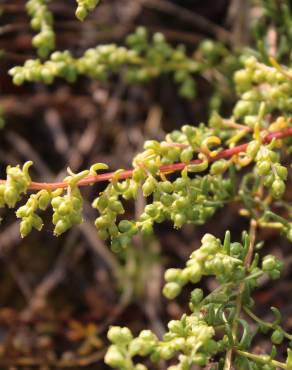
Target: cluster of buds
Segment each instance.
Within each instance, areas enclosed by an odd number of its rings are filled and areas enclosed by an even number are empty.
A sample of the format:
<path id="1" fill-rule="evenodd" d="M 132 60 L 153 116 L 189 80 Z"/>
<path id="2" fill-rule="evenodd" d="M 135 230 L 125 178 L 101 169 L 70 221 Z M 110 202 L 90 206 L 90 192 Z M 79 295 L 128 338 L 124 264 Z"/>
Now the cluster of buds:
<path id="1" fill-rule="evenodd" d="M 257 113 L 258 113 L 261 102 L 266 102 L 267 106 L 267 114 L 276 111 L 291 112 L 292 100 L 291 96 L 292 92 L 292 83 L 291 78 L 292 74 L 292 70 L 278 65 L 272 66 L 268 66 L 262 63 L 258 62 L 256 58 L 253 56 L 246 59 L 245 63 L 245 68 L 240 70 L 235 73 L 234 78 L 237 91 L 241 95 L 240 99 L 235 106 L 233 113 L 235 119 L 242 119 L 245 124 L 250 127 L 254 127 L 258 118 Z"/>
<path id="2" fill-rule="evenodd" d="M 202 289 L 197 288 L 192 291 L 190 301 L 191 315 L 183 314 L 180 320 L 173 320 L 168 323 L 168 330 L 160 341 L 151 330 L 143 330 L 136 338 L 127 327 L 112 326 L 108 333 L 108 338 L 111 343 L 105 357 L 106 364 L 114 368 L 126 370 L 147 370 L 144 364 L 134 362 L 136 355 L 140 359 L 147 356 L 154 363 L 172 360 L 168 370 L 190 370 L 195 365 L 204 366 L 217 354 L 226 352 L 231 348 L 237 348 L 234 358 L 235 368 L 245 368 L 252 364 L 252 369 L 274 369 L 279 362 L 274 360 L 277 353 L 275 346 L 269 355 L 256 355 L 250 359 L 243 354 L 248 354 L 254 337 L 254 330 L 247 321 L 236 316 L 238 286 L 244 284 L 244 288 L 242 292 L 242 304 L 247 314 L 257 322 L 261 331 L 266 334 L 271 329 L 271 342 L 276 345 L 281 344 L 285 337 L 289 339 L 292 337 L 280 327 L 281 315 L 277 308 L 271 307 L 276 319 L 272 323 L 261 320 L 250 310 L 251 293 L 257 285 L 257 279 L 263 274 L 267 274 L 273 279 L 277 279 L 283 264 L 271 255 L 264 257 L 261 268 L 257 267 L 259 259 L 257 254 L 249 265 L 243 266 L 249 251 L 251 239 L 245 231 L 242 236 L 242 243 L 230 241 L 230 233 L 226 232 L 223 244 L 212 235 L 206 234 L 202 240 L 202 246 L 192 254 L 184 269 L 170 269 L 166 271 L 165 278 L 167 282 L 164 291 L 165 296 L 171 299 L 178 294 L 177 288 L 172 284 L 176 284 L 180 288 L 188 282 L 197 283 L 203 275 L 215 275 L 221 285 L 205 297 Z M 237 337 L 231 336 L 231 330 L 234 320 L 238 320 L 238 325 L 243 326 Z M 291 351 L 288 350 L 287 364 L 292 364 Z M 178 363 L 174 365 L 173 359 L 178 358 Z"/>
<path id="3" fill-rule="evenodd" d="M 279 279 L 281 272 L 283 268 L 283 263 L 277 259 L 276 258 L 275 256 L 271 255 L 267 255 L 263 258 L 262 265 L 262 269 L 271 279 L 276 280 L 274 279 Z"/>
<path id="4" fill-rule="evenodd" d="M 31 27 L 35 30 L 40 32 L 33 37 L 32 44 L 37 50 L 40 57 L 47 57 L 50 52 L 55 49 L 55 35 L 53 29 L 53 17 L 47 6 L 47 0 L 29 0 L 26 4 L 27 11 L 31 18 Z"/>
<path id="5" fill-rule="evenodd" d="M 127 45 L 146 61 L 145 65 L 138 66 L 127 72 L 127 79 L 132 82 L 142 82 L 147 81 L 153 77 L 157 77 L 167 70 L 174 73 L 174 79 L 180 86 L 179 92 L 181 96 L 191 99 L 195 97 L 196 91 L 196 86 L 191 74 L 198 71 L 198 63 L 187 57 L 183 46 L 179 46 L 175 49 L 166 41 L 164 35 L 160 33 L 155 33 L 153 36 L 152 43 L 149 43 L 146 29 L 142 27 L 139 27 L 134 34 L 130 35 L 127 39 Z"/>
<path id="6" fill-rule="evenodd" d="M 173 222 L 175 228 L 179 228 L 188 223 L 202 224 L 229 200 L 233 197 L 234 185 L 231 179 L 223 179 L 221 170 L 216 169 L 217 173 L 192 178 L 187 174 L 205 171 L 208 166 L 207 154 L 214 155 L 215 151 L 211 151 L 208 146 L 215 142 L 211 131 L 202 126 L 198 129 L 190 126 L 183 126 L 181 131 L 175 131 L 167 136 L 165 141 L 160 142 L 152 140 L 145 143 L 143 152 L 137 155 L 133 161 L 134 171 L 131 179 L 119 181 L 120 170 L 113 177 L 112 181 L 93 203 L 93 207 L 97 209 L 100 214 L 95 223 L 99 236 L 103 239 L 111 238 L 113 250 L 117 252 L 122 251 L 130 242 L 132 237 L 139 231 L 146 235 L 151 234 L 153 230 L 153 224 L 169 220 Z M 117 218 L 125 212 L 121 199 L 127 200 L 136 198 L 139 188 L 141 188 L 144 196 L 148 197 L 152 196 L 153 201 L 147 205 L 137 221 L 122 220 L 117 224 Z M 182 171 L 181 176 L 172 182 L 160 174 L 160 164 L 172 164 L 178 161 L 183 161 L 187 167 Z M 193 157 L 197 152 L 202 163 L 194 164 L 189 164 Z"/>
<path id="7" fill-rule="evenodd" d="M 143 330 L 135 339 L 128 328 L 115 327 L 111 327 L 108 333 L 108 338 L 112 344 L 109 348 L 105 357 L 106 364 L 114 368 L 129 370 L 143 370 L 147 368 L 142 363 L 134 364 L 133 357 L 138 356 L 143 357 L 150 356 L 151 361 L 155 363 L 161 360 L 169 360 L 176 356 L 180 352 L 178 365 L 169 366 L 168 370 L 177 370 L 190 369 L 194 365 L 205 365 L 208 360 L 218 349 L 216 342 L 212 338 L 215 333 L 214 329 L 197 316 L 193 314 L 189 315 L 183 315 L 180 320 L 173 320 L 168 323 L 168 332 L 164 335 L 162 340 L 160 341 L 155 334 L 148 330 Z"/>
<path id="8" fill-rule="evenodd" d="M 86 17 L 88 14 L 88 12 L 93 11 L 98 4 L 99 4 L 100 0 L 76 0 L 78 5 L 75 13 L 76 17 L 81 21 L 83 21 Z"/>
<path id="9" fill-rule="evenodd" d="M 7 177 L 5 184 L 0 184 L 0 207 L 6 205 L 11 208 L 13 208 L 17 202 L 21 199 L 21 195 L 26 193 L 28 187 L 31 181 L 28 171 L 30 167 L 33 163 L 30 161 L 24 164 L 22 169 L 18 166 L 14 167 L 8 166 L 6 171 Z"/>
<path id="10" fill-rule="evenodd" d="M 256 163 L 256 170 L 259 176 L 261 176 L 264 180 L 264 185 L 270 189 L 270 192 L 273 198 L 278 199 L 282 197 L 285 191 L 285 181 L 287 178 L 288 173 L 287 168 L 279 163 L 280 157 L 278 153 L 273 150 L 275 146 L 276 142 L 272 141 L 269 145 L 261 145 L 260 141 L 253 140 L 248 146 L 247 153 L 253 158 Z"/>
<path id="11" fill-rule="evenodd" d="M 43 63 L 38 59 L 27 59 L 23 66 L 16 66 L 12 68 L 9 72 L 13 77 L 13 83 L 16 85 L 20 85 L 24 83 L 24 81 L 36 81 L 43 82 L 49 84 L 53 82 L 56 77 L 61 77 L 65 79 L 69 82 L 73 82 L 76 80 L 78 73 L 77 67 L 75 65 L 75 61 L 69 51 L 62 52 L 55 52 L 50 56 L 50 60 Z"/>
<path id="12" fill-rule="evenodd" d="M 54 213 L 53 216 L 53 223 L 55 226 L 54 233 L 56 236 L 60 235 L 69 229 L 74 225 L 77 225 L 81 223 L 83 219 L 82 214 L 83 205 L 83 201 L 82 197 L 78 188 L 71 189 L 70 187 L 68 193 L 64 196 L 57 196 L 52 199 L 52 205 Z"/>
<path id="13" fill-rule="evenodd" d="M 54 234 L 57 236 L 63 233 L 69 229 L 74 225 L 77 225 L 81 223 L 83 219 L 82 213 L 83 211 L 83 199 L 77 184 L 81 180 L 87 176 L 91 171 L 86 170 L 79 173 L 75 174 L 68 168 L 69 176 L 65 180 L 68 184 L 67 193 L 63 196 L 61 196 L 62 190 L 59 191 L 60 195 L 58 195 L 58 189 L 56 192 L 51 202 L 54 211 L 53 216 L 53 224 L 55 225 Z"/>
<path id="14" fill-rule="evenodd" d="M 52 194 L 46 190 L 42 190 L 37 193 L 31 195 L 25 205 L 21 206 L 16 213 L 17 218 L 21 218 L 22 220 L 20 224 L 20 233 L 22 237 L 26 236 L 31 232 L 32 228 L 34 228 L 39 231 L 43 228 L 43 223 L 42 218 L 35 212 L 39 209 L 42 210 L 46 210 L 50 203 L 52 199 Z"/>
<path id="15" fill-rule="evenodd" d="M 70 82 L 74 82 L 78 75 L 83 75 L 103 81 L 109 78 L 110 74 L 115 73 L 122 67 L 127 67 L 126 78 L 129 83 L 142 82 L 146 82 L 163 74 L 173 74 L 175 81 L 179 82 L 181 95 L 187 98 L 193 98 L 195 94 L 195 87 L 192 74 L 198 71 L 198 66 L 196 62 L 187 56 L 184 49 L 180 47 L 174 48 L 167 43 L 163 35 L 159 33 L 154 34 L 151 42 L 149 42 L 147 33 L 144 28 L 139 28 L 136 32 L 128 38 L 128 48 L 113 44 L 105 45 L 100 45 L 95 48 L 88 49 L 81 58 L 73 58 L 68 51 L 52 53 L 51 58 L 43 63 L 39 59 L 26 61 L 24 65 L 12 68 L 9 72 L 13 77 L 13 81 L 16 85 L 20 85 L 26 81 L 33 81 L 38 82 L 51 83 L 58 77 L 64 78 Z M 36 40 L 38 47 L 42 47 L 39 41 L 43 37 L 39 33 Z M 46 38 L 49 31 L 47 29 L 44 33 Z M 46 45 L 52 46 L 46 39 Z M 87 2 L 82 0 L 82 4 Z"/>
<path id="16" fill-rule="evenodd" d="M 190 282 L 195 284 L 199 282 L 204 275 L 215 275 L 218 280 L 221 281 L 239 280 L 243 278 L 245 274 L 245 270 L 243 264 L 241 252 L 244 250 L 242 245 L 238 243 L 231 245 L 228 241 L 222 245 L 219 239 L 216 239 L 212 234 L 205 234 L 201 241 L 201 247 L 192 253 L 184 269 L 174 268 L 168 269 L 165 274 L 166 285 L 164 286 L 163 293 L 168 299 L 174 299 L 181 291 L 183 286 Z M 231 254 L 237 255 L 236 257 Z"/>

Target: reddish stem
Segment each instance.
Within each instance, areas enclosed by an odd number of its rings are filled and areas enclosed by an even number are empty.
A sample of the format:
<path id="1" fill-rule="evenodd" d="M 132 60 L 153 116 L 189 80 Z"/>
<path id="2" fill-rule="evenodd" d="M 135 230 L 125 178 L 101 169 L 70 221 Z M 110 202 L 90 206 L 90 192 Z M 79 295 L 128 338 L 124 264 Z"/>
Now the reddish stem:
<path id="1" fill-rule="evenodd" d="M 249 143 L 245 143 L 234 147 L 229 149 L 224 150 L 214 157 L 209 157 L 209 162 L 211 163 L 215 161 L 220 159 L 232 157 L 232 156 L 246 151 L 248 144 Z M 115 173 L 113 172 L 95 175 L 92 175 L 85 178 L 78 182 L 78 186 L 85 186 L 99 182 L 110 181 Z M 65 182 L 47 183 L 31 182 L 28 189 L 31 190 L 40 190 L 44 189 L 49 190 L 54 190 L 58 188 L 66 188 L 69 184 Z M 263 143 L 268 143 L 275 139 L 279 139 L 287 137 L 292 136 L 292 127 L 279 131 L 273 132 L 266 135 L 263 139 Z M 185 168 L 188 164 L 184 163 L 176 163 L 169 165 L 163 165 L 159 168 L 161 173 L 167 173 L 179 171 Z M 132 177 L 133 170 L 126 170 L 119 175 L 119 179 L 124 179 Z M 190 162 L 189 164 L 200 164 L 202 160 L 196 159 Z M 4 180 L 0 180 L 0 184 L 4 184 L 6 181 Z"/>

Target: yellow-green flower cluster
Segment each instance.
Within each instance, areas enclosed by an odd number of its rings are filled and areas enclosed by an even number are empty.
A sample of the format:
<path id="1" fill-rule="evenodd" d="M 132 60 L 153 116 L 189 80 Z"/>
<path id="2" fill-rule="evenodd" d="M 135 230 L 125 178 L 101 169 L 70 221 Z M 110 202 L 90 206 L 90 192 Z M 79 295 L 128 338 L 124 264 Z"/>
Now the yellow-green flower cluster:
<path id="1" fill-rule="evenodd" d="M 281 272 L 283 268 L 283 263 L 275 258 L 275 256 L 271 255 L 265 255 L 262 262 L 262 270 L 266 273 L 267 273 L 270 278 L 275 279 L 273 280 L 279 279 Z"/>
<path id="2" fill-rule="evenodd" d="M 275 144 L 275 140 L 268 145 L 263 145 L 258 141 L 254 140 L 248 145 L 247 152 L 251 157 L 253 157 L 256 164 L 255 168 L 258 175 L 264 179 L 264 185 L 271 190 L 270 192 L 274 199 L 281 199 L 285 191 L 285 181 L 287 180 L 288 172 L 287 168 L 279 163 L 280 157 L 279 153 L 274 150 Z"/>
<path id="3" fill-rule="evenodd" d="M 40 57 L 47 57 L 50 52 L 55 49 L 55 34 L 53 28 L 53 16 L 51 12 L 48 8 L 47 4 L 50 0 L 29 0 L 26 4 L 27 11 L 31 18 L 31 27 L 35 30 L 40 32 L 33 37 L 32 44 L 37 50 Z"/>
<path id="4" fill-rule="evenodd" d="M 109 348 L 105 357 L 105 363 L 114 368 L 129 370 L 143 370 L 147 368 L 141 363 L 135 364 L 133 360 L 135 356 L 145 357 L 150 356 L 152 362 L 156 363 L 161 360 L 169 360 L 176 356 L 180 352 L 178 364 L 169 367 L 168 370 L 186 370 L 191 369 L 193 365 L 205 365 L 210 356 L 215 353 L 218 347 L 215 341 L 211 340 L 215 333 L 214 329 L 206 324 L 203 320 L 194 315 L 183 315 L 180 320 L 173 320 L 168 323 L 168 331 L 160 342 L 156 335 L 149 330 L 143 330 L 135 339 L 128 328 L 115 327 L 111 327 L 108 333 L 108 338 L 112 344 Z"/>
<path id="5" fill-rule="evenodd" d="M 182 289 L 188 282 L 197 283 L 201 280 L 204 275 L 215 275 L 220 281 L 239 280 L 243 278 L 245 274 L 242 259 L 234 256 L 230 253 L 230 247 L 223 246 L 220 241 L 210 234 L 205 234 L 201 241 L 201 247 L 192 253 L 187 263 L 185 268 L 181 269 L 175 268 L 168 269 L 165 274 L 166 285 L 164 286 L 163 293 L 168 299 L 173 299 L 180 293 Z M 243 247 L 239 245 L 239 249 L 243 250 Z M 234 254 L 234 245 L 232 249 Z"/>
<path id="6" fill-rule="evenodd" d="M 62 196 L 62 189 L 57 189 L 55 192 L 51 202 L 54 211 L 53 215 L 54 233 L 57 236 L 63 233 L 69 229 L 74 225 L 80 224 L 83 220 L 83 198 L 78 187 L 78 182 L 87 176 L 91 171 L 86 170 L 79 173 L 75 174 L 68 168 L 69 176 L 64 179 L 68 184 L 66 194 Z"/>
<path id="7" fill-rule="evenodd" d="M 0 184 L 0 208 L 6 205 L 10 208 L 15 207 L 16 203 L 21 199 L 21 195 L 26 193 L 28 187 L 31 181 L 31 179 L 28 172 L 29 168 L 33 163 L 30 161 L 24 164 L 22 169 L 18 166 L 14 167 L 8 166 L 6 171 L 7 175 L 6 182 L 5 184 Z"/>
<path id="8" fill-rule="evenodd" d="M 88 13 L 89 12 L 95 9 L 95 7 L 99 4 L 100 0 L 76 0 L 76 1 L 78 5 L 75 14 L 78 19 L 82 21 L 85 19 Z"/>
<path id="9" fill-rule="evenodd" d="M 267 114 L 276 111 L 291 113 L 292 109 L 292 69 L 280 66 L 271 66 L 258 62 L 256 58 L 252 56 L 246 59 L 245 64 L 245 68 L 240 70 L 235 73 L 234 78 L 237 91 L 240 95 L 240 99 L 236 104 L 233 111 L 234 118 L 243 120 L 246 125 L 252 128 L 255 126 L 258 118 L 258 113 L 261 102 L 265 102 L 266 104 Z"/>
<path id="10" fill-rule="evenodd" d="M 258 267 L 259 256 L 255 255 L 249 265 L 244 265 L 250 252 L 250 238 L 245 231 L 242 235 L 242 243 L 230 241 L 230 233 L 226 232 L 223 244 L 212 235 L 206 233 L 202 240 L 202 246 L 192 254 L 184 269 L 170 269 L 166 271 L 165 278 L 167 282 L 164 291 L 166 297 L 172 299 L 186 282 L 197 283 L 203 275 L 215 275 L 220 284 L 217 288 L 205 297 L 202 289 L 197 288 L 192 291 L 190 301 L 191 315 L 183 314 L 180 320 L 173 320 L 168 323 L 168 330 L 160 341 L 151 330 L 143 330 L 136 338 L 127 327 L 112 326 L 108 332 L 108 338 L 111 343 L 105 357 L 106 364 L 116 369 L 131 370 L 148 370 L 142 362 L 135 363 L 135 358 L 140 361 L 147 356 L 151 362 L 156 363 L 160 361 L 171 361 L 168 370 L 190 370 L 195 365 L 204 366 L 215 356 L 225 357 L 225 353 L 232 348 L 236 348 L 242 351 L 250 351 L 255 332 L 249 322 L 238 316 L 238 286 L 242 289 L 241 303 L 249 315 L 259 323 L 261 332 L 266 333 L 272 329 L 271 340 L 273 344 L 281 344 L 285 337 L 291 338 L 280 326 L 281 314 L 276 308 L 271 308 L 275 316 L 275 320 L 271 323 L 259 319 L 252 313 L 251 308 L 253 304 L 251 293 L 257 285 L 257 279 L 265 273 L 273 279 L 277 279 L 283 264 L 270 254 L 262 259 L 261 267 Z M 266 369 L 273 369 L 273 360 L 277 353 L 275 347 L 270 356 L 260 356 L 254 361 L 249 361 L 245 358 L 236 354 L 235 359 L 236 368 L 245 368 L 251 364 L 255 370 Z M 235 320 L 240 329 L 237 336 L 232 336 L 232 330 Z M 263 367 L 256 367 L 258 362 L 266 365 Z M 179 360 L 174 365 L 174 358 Z M 177 283 L 178 289 L 172 286 Z"/>
<path id="11" fill-rule="evenodd" d="M 63 233 L 69 229 L 74 225 L 77 225 L 81 223 L 83 219 L 82 215 L 83 207 L 83 199 L 79 190 L 76 186 L 75 188 L 70 188 L 66 195 L 54 197 L 52 200 L 53 214 L 53 224 L 55 225 L 54 234 L 57 236 Z"/>
<path id="12" fill-rule="evenodd" d="M 116 73 L 122 68 L 126 68 L 126 79 L 129 83 L 146 82 L 163 74 L 173 74 L 175 80 L 180 86 L 180 91 L 181 95 L 187 98 L 193 98 L 195 94 L 195 85 L 192 76 L 193 73 L 198 71 L 198 64 L 193 60 L 187 56 L 184 49 L 180 47 L 174 48 L 167 43 L 163 35 L 159 33 L 154 34 L 151 42 L 148 41 L 148 34 L 144 28 L 138 28 L 137 31 L 128 38 L 128 47 L 118 46 L 114 44 L 104 45 L 100 45 L 95 48 L 88 49 L 81 58 L 74 58 L 69 51 L 59 52 L 54 52 L 49 59 L 43 63 L 39 60 L 27 60 L 23 66 L 17 66 L 8 71 L 13 77 L 13 81 L 16 85 L 20 85 L 26 81 L 52 83 L 57 77 L 64 78 L 70 82 L 75 81 L 78 75 L 82 75 L 97 79 L 102 81 L 108 79 L 111 74 Z M 46 45 L 51 45 L 46 40 Z M 39 40 L 42 37 L 37 35 Z"/>
<path id="13" fill-rule="evenodd" d="M 23 84 L 26 81 L 38 81 L 43 82 L 49 84 L 53 82 L 56 77 L 60 77 L 64 78 L 69 82 L 73 82 L 76 80 L 78 71 L 75 65 L 75 61 L 71 55 L 71 53 L 67 51 L 62 52 L 53 52 L 49 60 L 43 63 L 38 59 L 27 59 L 23 66 L 16 66 L 12 68 L 9 72 L 13 77 L 14 84 L 19 85 Z"/>
<path id="14" fill-rule="evenodd" d="M 43 219 L 35 212 L 39 209 L 42 210 L 46 210 L 50 203 L 52 198 L 52 194 L 46 190 L 42 190 L 37 193 L 31 195 L 25 205 L 21 206 L 16 213 L 17 218 L 21 218 L 22 220 L 20 224 L 20 233 L 22 237 L 26 236 L 31 232 L 32 228 L 34 228 L 39 231 L 43 228 Z"/>
<path id="15" fill-rule="evenodd" d="M 108 186 L 93 202 L 93 207 L 99 211 L 100 215 L 96 220 L 95 224 L 98 230 L 99 236 L 103 239 L 111 238 L 113 250 L 117 252 L 125 249 L 129 244 L 133 236 L 140 231 L 146 235 L 153 233 L 153 224 L 169 220 L 173 222 L 175 228 L 179 228 L 188 223 L 202 224 L 229 200 L 233 197 L 234 185 L 231 179 L 224 179 L 219 171 L 211 175 L 199 176 L 192 178 L 191 174 L 205 171 L 208 166 L 207 156 L 200 153 L 202 145 L 208 149 L 205 144 L 212 135 L 212 131 L 208 130 L 202 125 L 198 128 L 184 125 L 180 131 L 175 131 L 167 136 L 165 141 L 160 142 L 152 140 L 145 143 L 143 152 L 137 155 L 133 161 L 134 172 L 131 179 L 119 181 L 119 171 Z M 151 203 L 147 205 L 137 221 L 122 220 L 117 222 L 118 218 L 125 212 L 121 199 L 127 200 L 136 198 L 140 187 L 145 197 L 153 196 Z M 186 168 L 182 171 L 181 175 L 172 182 L 160 174 L 160 165 L 165 164 L 172 164 L 178 161 L 186 162 Z M 202 160 L 200 164 L 190 164 L 191 160 L 197 153 Z"/>

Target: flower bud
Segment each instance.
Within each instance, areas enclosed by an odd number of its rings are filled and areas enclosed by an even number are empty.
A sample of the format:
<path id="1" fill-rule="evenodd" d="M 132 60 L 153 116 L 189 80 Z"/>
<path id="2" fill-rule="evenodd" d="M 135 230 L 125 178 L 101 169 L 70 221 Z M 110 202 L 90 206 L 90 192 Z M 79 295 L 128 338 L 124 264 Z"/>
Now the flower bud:
<path id="1" fill-rule="evenodd" d="M 58 197 L 53 197 L 52 201 L 51 203 L 54 210 L 57 210 L 63 202 L 63 198 L 60 196 L 56 196 Z"/>
<path id="2" fill-rule="evenodd" d="M 163 192 L 168 193 L 172 193 L 173 191 L 173 186 L 171 182 L 169 181 L 164 181 L 159 183 L 159 189 Z"/>
<path id="3" fill-rule="evenodd" d="M 277 266 L 277 261 L 275 256 L 271 255 L 267 255 L 263 258 L 262 267 L 263 271 L 266 272 L 270 271 L 276 268 Z"/>
<path id="4" fill-rule="evenodd" d="M 126 327 L 112 326 L 109 330 L 107 336 L 109 340 L 113 343 L 117 344 L 121 344 L 125 345 L 129 343 L 133 338 L 133 336 L 130 330 Z"/>
<path id="5" fill-rule="evenodd" d="M 43 225 L 43 221 L 40 216 L 36 215 L 38 214 L 33 214 L 32 217 L 32 224 L 35 229 L 39 231 L 42 229 Z"/>
<path id="6" fill-rule="evenodd" d="M 273 333 L 271 337 L 272 343 L 277 344 L 275 345 L 281 344 L 284 339 L 284 334 L 282 330 L 278 329 L 276 329 Z"/>
<path id="7" fill-rule="evenodd" d="M 202 289 L 197 288 L 193 290 L 191 294 L 191 303 L 192 301 L 193 305 L 195 305 L 199 304 L 202 300 L 204 295 L 203 296 L 203 292 Z"/>
<path id="8" fill-rule="evenodd" d="M 222 159 L 221 159 L 219 160 L 218 160 L 211 165 L 210 172 L 213 175 L 223 174 L 227 169 L 228 167 L 228 162 L 226 160 Z"/>
<path id="9" fill-rule="evenodd" d="M 166 298 L 170 299 L 174 299 L 181 291 L 181 286 L 176 282 L 170 282 L 166 284 L 163 289 L 163 294 Z"/>
<path id="10" fill-rule="evenodd" d="M 26 237 L 31 231 L 32 229 L 32 222 L 28 219 L 24 219 L 20 224 L 20 233 L 22 238 Z"/>
<path id="11" fill-rule="evenodd" d="M 183 336 L 184 332 L 184 327 L 181 321 L 179 320 L 171 320 L 167 325 L 170 332 L 177 334 L 175 335 Z"/>
<path id="12" fill-rule="evenodd" d="M 142 187 L 142 190 L 145 197 L 146 195 L 146 197 L 152 194 L 156 187 L 157 183 L 155 179 L 152 176 L 147 178 Z"/>
<path id="13" fill-rule="evenodd" d="M 83 21 L 86 17 L 88 13 L 87 12 L 86 8 L 83 6 L 78 6 L 75 13 L 76 17 L 81 21 Z"/>
<path id="14" fill-rule="evenodd" d="M 259 141 L 254 140 L 250 142 L 247 147 L 247 153 L 250 157 L 255 158 L 255 157 L 257 154 L 260 147 L 260 145 Z"/>
<path id="15" fill-rule="evenodd" d="M 259 175 L 267 175 L 269 173 L 271 166 L 270 162 L 268 161 L 262 161 L 257 163 L 257 168 Z"/>
<path id="16" fill-rule="evenodd" d="M 64 199 L 63 201 L 58 208 L 58 212 L 61 216 L 65 216 L 69 214 L 72 210 L 71 205 L 70 203 L 65 201 Z"/>
<path id="17" fill-rule="evenodd" d="M 173 351 L 174 352 L 167 343 L 167 344 L 164 345 L 158 349 L 159 353 L 161 359 L 165 360 L 169 360 L 173 355 Z"/>
<path id="18" fill-rule="evenodd" d="M 274 167 L 277 173 L 277 174 L 281 180 L 286 180 L 288 175 L 288 171 L 286 167 L 282 166 L 279 164 L 275 164 Z"/>
<path id="19" fill-rule="evenodd" d="M 188 263 L 188 267 L 183 270 L 183 272 L 182 277 L 188 281 L 189 281 L 195 284 L 195 283 L 199 282 L 202 276 L 202 269 L 199 263 L 195 261 L 191 260 L 190 261 L 188 261 L 192 263 Z"/>
<path id="20" fill-rule="evenodd" d="M 164 278 L 166 282 L 173 282 L 178 281 L 182 278 L 181 277 L 182 270 L 177 268 L 169 268 L 171 269 L 167 269 L 165 272 Z"/>
<path id="21" fill-rule="evenodd" d="M 98 235 L 101 240 L 107 240 L 109 236 L 109 234 L 106 229 L 101 229 L 97 230 Z"/>
<path id="22" fill-rule="evenodd" d="M 104 359 L 105 363 L 110 366 L 116 368 L 123 368 L 125 365 L 126 360 L 125 359 L 121 351 L 116 345 L 113 345 L 108 348 L 108 349 Z"/>
<path id="23" fill-rule="evenodd" d="M 183 149 L 183 151 L 181 153 L 180 158 L 181 162 L 189 163 L 193 157 L 193 149 L 190 147 Z"/>
<path id="24" fill-rule="evenodd" d="M 139 183 L 143 181 L 145 177 L 145 173 L 144 173 L 143 169 L 139 168 L 135 168 L 133 172 L 133 176 L 132 177 L 135 182 Z"/>
<path id="25" fill-rule="evenodd" d="M 51 196 L 49 192 L 45 190 L 41 190 L 39 194 L 40 194 L 38 201 L 38 205 L 41 210 L 46 210 L 51 200 Z"/>
<path id="26" fill-rule="evenodd" d="M 180 214 L 176 214 L 173 221 L 174 221 L 174 227 L 176 228 L 180 228 L 185 224 L 187 220 L 186 216 L 182 213 L 178 213 Z"/>
<path id="27" fill-rule="evenodd" d="M 165 206 L 167 207 L 171 206 L 174 200 L 173 196 L 172 196 L 168 194 L 163 194 L 160 199 L 161 203 Z"/>
<path id="28" fill-rule="evenodd" d="M 7 186 L 4 193 L 4 199 L 9 208 L 13 208 L 18 200 L 19 197 L 17 191 L 11 186 Z"/>
<path id="29" fill-rule="evenodd" d="M 285 191 L 285 185 L 284 181 L 278 178 L 272 183 L 271 193 L 274 198 L 278 199 L 282 197 Z"/>
<path id="30" fill-rule="evenodd" d="M 70 226 L 68 221 L 64 220 L 65 219 L 60 219 L 59 222 L 58 220 L 54 229 L 54 234 L 57 236 L 61 235 L 63 233 L 68 230 Z"/>

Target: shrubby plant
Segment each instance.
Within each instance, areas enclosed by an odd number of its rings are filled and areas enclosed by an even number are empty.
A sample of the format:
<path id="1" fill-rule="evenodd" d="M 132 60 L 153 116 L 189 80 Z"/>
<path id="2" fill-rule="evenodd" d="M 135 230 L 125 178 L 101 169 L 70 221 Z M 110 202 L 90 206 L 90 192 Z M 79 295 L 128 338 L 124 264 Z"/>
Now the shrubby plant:
<path id="1" fill-rule="evenodd" d="M 187 224 L 202 225 L 221 208 L 231 203 L 240 203 L 240 215 L 250 219 L 250 230 L 243 232 L 241 240 L 235 242 L 227 230 L 223 241 L 208 233 L 201 239 L 201 246 L 192 253 L 184 268 L 170 268 L 165 273 L 164 297 L 175 300 L 186 284 L 198 284 L 205 276 L 214 276 L 219 286 L 208 295 L 196 285 L 189 299 L 189 311 L 178 320 L 168 322 L 168 330 L 161 339 L 149 330 L 143 330 L 136 336 L 126 327 L 111 327 L 107 333 L 111 344 L 105 357 L 105 363 L 114 368 L 125 370 L 145 370 L 147 365 L 140 363 L 142 357 L 148 357 L 151 362 L 167 361 L 169 370 L 188 370 L 195 364 L 202 367 L 209 365 L 209 369 L 292 369 L 291 335 L 282 328 L 280 311 L 273 307 L 274 321 L 265 322 L 253 312 L 252 292 L 257 288 L 259 280 L 263 275 L 273 280 L 279 279 L 284 264 L 271 255 L 259 256 L 258 251 L 263 245 L 257 238 L 258 228 L 274 228 L 292 243 L 291 205 L 285 197 L 292 144 L 292 69 L 280 63 L 273 57 L 264 58 L 261 52 L 247 52 L 241 56 L 233 78 L 238 98 L 230 117 L 225 118 L 214 110 L 208 123 L 195 126 L 187 125 L 166 135 L 163 141 L 150 140 L 145 142 L 143 151 L 135 156 L 132 169 L 109 172 L 106 163 L 95 163 L 88 169 L 76 174 L 68 168 L 68 176 L 61 183 L 41 183 L 32 181 L 28 171 L 33 162 L 27 162 L 23 166 L 7 167 L 7 179 L 0 181 L 0 206 L 14 208 L 19 219 L 21 236 L 25 238 L 33 229 L 40 230 L 44 227 L 41 212 L 51 207 L 53 211 L 54 234 L 58 236 L 82 221 L 82 186 L 91 186 L 102 181 L 107 183 L 102 192 L 97 195 L 92 204 L 97 213 L 95 224 L 99 238 L 110 241 L 112 251 L 126 255 L 133 236 L 139 233 L 146 235 L 152 234 L 154 225 L 169 220 L 177 230 Z M 52 83 L 57 76 L 73 83 L 79 75 L 104 80 L 126 66 L 126 79 L 130 82 L 144 82 L 165 73 L 171 73 L 179 84 L 179 90 L 183 97 L 193 98 L 195 93 L 194 73 L 204 73 L 203 61 L 210 55 L 209 66 L 214 66 L 214 58 L 228 58 L 227 49 L 212 42 L 205 42 L 197 49 L 201 60 L 190 59 L 182 47 L 173 48 L 161 34 L 155 34 L 150 43 L 146 30 L 141 28 L 127 38 L 127 48 L 115 45 L 102 45 L 87 51 L 79 58 L 75 58 L 68 52 L 53 52 L 47 61 L 30 60 L 9 70 L 16 85 L 34 81 Z M 54 48 L 51 13 L 47 10 L 45 2 L 29 0 L 27 4 L 28 11 L 32 18 L 32 27 L 41 32 L 32 40 L 41 57 L 45 57 Z M 125 201 L 135 200 L 140 191 L 147 199 L 147 204 L 138 219 L 124 219 Z M 256 332 L 252 329 L 251 320 L 261 332 L 270 336 L 272 348 L 270 353 L 258 354 L 250 352 Z M 77 17 L 83 20 L 99 1 L 78 1 Z M 283 362 L 277 361 L 277 348 L 284 340 L 287 345 L 287 359 Z"/>

